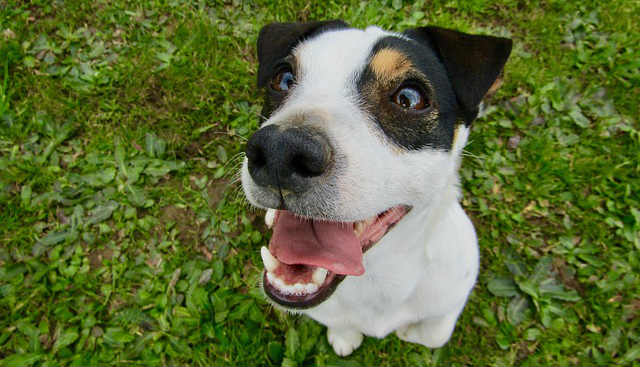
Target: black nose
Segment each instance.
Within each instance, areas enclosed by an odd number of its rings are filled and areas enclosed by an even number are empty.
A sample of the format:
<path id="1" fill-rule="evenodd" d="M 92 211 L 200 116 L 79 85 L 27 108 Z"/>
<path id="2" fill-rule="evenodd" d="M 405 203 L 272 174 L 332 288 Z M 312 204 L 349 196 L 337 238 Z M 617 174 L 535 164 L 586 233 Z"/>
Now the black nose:
<path id="1" fill-rule="evenodd" d="M 321 175 L 326 171 L 330 161 L 331 149 L 326 139 L 320 135 L 304 128 L 294 128 L 282 129 L 272 124 L 258 130 L 248 141 L 246 152 L 249 172 L 255 182 L 262 186 L 268 186 L 279 189 L 284 189 L 298 193 L 307 190 L 313 178 Z"/>

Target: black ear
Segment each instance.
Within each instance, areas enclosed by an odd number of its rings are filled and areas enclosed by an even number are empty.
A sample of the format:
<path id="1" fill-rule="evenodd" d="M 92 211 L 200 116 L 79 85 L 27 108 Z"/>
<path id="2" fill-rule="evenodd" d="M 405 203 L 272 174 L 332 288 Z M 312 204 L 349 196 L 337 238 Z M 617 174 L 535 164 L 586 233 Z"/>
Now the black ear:
<path id="1" fill-rule="evenodd" d="M 292 48 L 296 46 L 299 42 L 312 35 L 323 30 L 348 27 L 348 24 L 340 20 L 331 20 L 329 21 L 319 21 L 304 23 L 272 23 L 267 25 L 262 28 L 259 34 L 257 44 L 257 50 L 259 63 L 258 74 L 258 86 L 263 87 L 269 79 L 271 71 L 277 62 L 288 55 Z"/>
<path id="2" fill-rule="evenodd" d="M 477 116 L 478 106 L 484 96 L 499 75 L 511 51 L 512 43 L 511 39 L 489 36 L 468 34 L 438 27 L 429 26 L 410 30 L 406 32 L 409 37 L 420 42 L 425 42 L 437 52 L 446 69 L 456 95 L 463 109 L 463 117 L 468 125 Z"/>

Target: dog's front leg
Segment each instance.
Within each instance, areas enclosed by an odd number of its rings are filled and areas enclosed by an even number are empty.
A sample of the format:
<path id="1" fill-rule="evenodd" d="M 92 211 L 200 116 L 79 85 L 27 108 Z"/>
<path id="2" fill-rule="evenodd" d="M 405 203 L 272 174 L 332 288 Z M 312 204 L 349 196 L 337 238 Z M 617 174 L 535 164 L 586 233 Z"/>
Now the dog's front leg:
<path id="1" fill-rule="evenodd" d="M 347 356 L 360 346 L 363 340 L 363 334 L 356 329 L 348 328 L 336 328 L 328 327 L 327 332 L 327 337 L 329 342 L 332 346 L 336 354 L 340 356 Z"/>

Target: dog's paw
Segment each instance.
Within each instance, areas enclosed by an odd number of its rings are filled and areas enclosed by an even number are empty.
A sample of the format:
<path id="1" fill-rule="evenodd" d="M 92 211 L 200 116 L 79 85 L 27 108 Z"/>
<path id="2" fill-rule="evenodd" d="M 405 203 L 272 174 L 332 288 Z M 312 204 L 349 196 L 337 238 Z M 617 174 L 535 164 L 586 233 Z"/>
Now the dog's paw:
<path id="1" fill-rule="evenodd" d="M 421 344 L 430 348 L 436 348 L 440 347 L 446 343 L 449 337 L 443 338 L 438 335 L 424 335 L 422 331 L 422 326 L 419 322 L 396 330 L 396 334 L 398 338 L 404 341 L 412 343 L 416 343 Z"/>
<path id="2" fill-rule="evenodd" d="M 450 315 L 440 319 L 434 320 L 426 320 L 403 327 L 396 330 L 396 334 L 401 340 L 409 342 L 421 344 L 430 348 L 438 348 L 443 346 L 450 338 L 454 328 L 457 315 Z"/>
<path id="3" fill-rule="evenodd" d="M 352 329 L 343 329 L 327 328 L 327 338 L 329 342 L 332 346 L 336 354 L 340 356 L 347 356 L 360 346 L 363 340 L 363 334 L 359 332 Z"/>

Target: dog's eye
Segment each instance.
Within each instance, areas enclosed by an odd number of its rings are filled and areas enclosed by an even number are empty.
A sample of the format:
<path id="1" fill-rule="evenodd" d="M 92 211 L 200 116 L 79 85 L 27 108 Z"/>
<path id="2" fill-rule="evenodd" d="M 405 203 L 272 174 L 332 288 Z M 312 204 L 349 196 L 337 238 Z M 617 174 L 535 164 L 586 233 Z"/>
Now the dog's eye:
<path id="1" fill-rule="evenodd" d="M 286 92 L 291 88 L 295 81 L 294 76 L 292 72 L 289 68 L 285 68 L 277 73 L 273 78 L 271 82 L 271 88 L 276 91 L 282 92 Z"/>
<path id="2" fill-rule="evenodd" d="M 396 104 L 405 109 L 420 110 L 427 108 L 429 105 L 428 101 L 420 90 L 412 87 L 403 87 L 396 92 L 392 97 L 392 102 Z"/>

